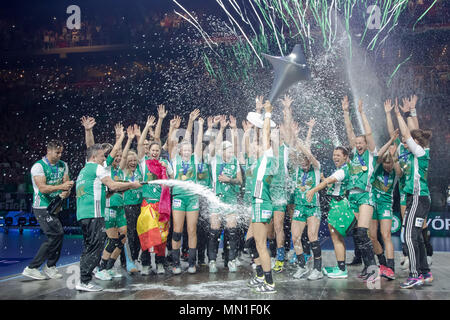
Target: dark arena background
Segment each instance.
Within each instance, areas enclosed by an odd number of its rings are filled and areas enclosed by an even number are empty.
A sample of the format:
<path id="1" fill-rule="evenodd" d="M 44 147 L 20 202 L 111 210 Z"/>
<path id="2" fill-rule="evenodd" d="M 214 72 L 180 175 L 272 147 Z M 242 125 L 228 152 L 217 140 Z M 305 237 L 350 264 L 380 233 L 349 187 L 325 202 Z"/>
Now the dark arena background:
<path id="1" fill-rule="evenodd" d="M 361 1 L 357 0 L 307 1 L 267 0 L 145 0 L 36 1 L 21 0 L 2 2 L 0 13 L 0 218 L 0 300 L 174 300 L 185 306 L 184 300 L 210 300 L 442 300 L 450 300 L 450 132 L 449 128 L 450 74 L 450 0 Z M 288 55 L 296 44 L 301 44 L 311 71 L 311 80 L 297 83 L 286 91 L 293 99 L 293 116 L 300 126 L 300 136 L 305 138 L 310 118 L 316 119 L 311 142 L 311 151 L 320 162 L 325 178 L 336 170 L 332 158 L 333 147 L 348 144 L 341 104 L 342 97 L 348 95 L 355 132 L 362 132 L 357 113 L 357 100 L 362 98 L 378 149 L 389 139 L 383 103 L 388 99 L 418 97 L 416 109 L 420 127 L 432 130 L 428 179 L 431 205 L 427 220 L 431 237 L 433 285 L 403 291 L 399 285 L 409 273 L 401 268 L 399 189 L 394 192 L 394 222 L 392 234 L 395 249 L 396 281 L 381 280 L 371 288 L 356 277 L 362 266 L 348 266 L 349 278 L 345 280 L 322 279 L 314 282 L 294 279 L 289 272 L 274 274 L 278 292 L 267 297 L 253 293 L 244 285 L 253 272 L 248 251 L 242 252 L 238 273 L 229 273 L 222 263 L 223 235 L 221 239 L 218 259 L 219 273 L 210 274 L 207 266 L 198 266 L 196 274 L 173 275 L 168 271 L 163 275 L 130 275 L 124 269 L 122 278 L 97 282 L 104 290 L 100 292 L 79 292 L 73 288 L 84 240 L 76 216 L 76 194 L 72 192 L 59 214 L 65 233 L 61 256 L 56 266 L 64 278 L 41 281 L 28 279 L 21 274 L 47 237 L 41 232 L 32 210 L 33 190 L 30 167 L 45 155 L 48 140 L 59 139 L 64 143 L 62 160 L 68 163 L 71 179 L 75 181 L 85 164 L 86 148 L 82 116 L 95 117 L 95 141 L 114 143 L 114 125 L 120 122 L 126 128 L 135 123 L 144 128 L 148 115 L 158 116 L 157 106 L 164 103 L 168 114 L 162 126 L 162 144 L 167 140 L 170 119 L 177 115 L 183 119 L 180 128 L 186 128 L 190 113 L 199 108 L 202 119 L 222 114 L 236 116 L 238 128 L 255 106 L 255 97 L 261 95 L 268 97 L 273 79 L 273 68 L 262 53 L 278 56 Z M 322 217 L 319 235 L 325 267 L 335 263 L 334 251 L 326 221 L 326 205 L 321 200 Z M 272 119 L 279 124 L 283 118 L 281 103 L 275 101 Z M 348 262 L 353 258 L 353 238 L 346 237 Z M 67 10 L 72 5 L 78 6 L 80 15 L 74 17 L 77 11 Z"/>

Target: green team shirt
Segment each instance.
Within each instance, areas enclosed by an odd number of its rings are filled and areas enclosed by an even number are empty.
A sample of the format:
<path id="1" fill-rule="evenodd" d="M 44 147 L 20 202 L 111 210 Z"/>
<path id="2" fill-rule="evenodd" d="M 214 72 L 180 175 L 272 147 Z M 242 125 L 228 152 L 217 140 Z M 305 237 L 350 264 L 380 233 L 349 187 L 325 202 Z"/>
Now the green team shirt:
<path id="1" fill-rule="evenodd" d="M 257 160 L 252 166 L 251 169 L 253 174 L 252 179 L 252 202 L 255 202 L 257 199 L 265 201 L 271 201 L 270 187 L 273 177 L 276 173 L 278 169 L 277 162 L 274 158 L 273 153 L 273 149 L 271 148 L 264 152 L 264 155 Z"/>
<path id="2" fill-rule="evenodd" d="M 46 194 L 41 193 L 38 188 L 34 181 L 34 177 L 39 176 L 46 176 L 46 185 L 58 185 L 63 183 L 64 176 L 69 174 L 67 164 L 63 161 L 59 160 L 55 165 L 51 165 L 47 158 L 45 157 L 33 164 L 31 170 L 32 182 L 34 193 L 33 207 L 38 209 L 47 208 L 49 204 L 55 197 L 59 195 L 63 191 L 57 191 L 52 193 Z"/>
<path id="3" fill-rule="evenodd" d="M 174 171 L 174 179 L 183 181 L 187 181 L 196 182 L 197 177 L 196 176 L 195 156 L 196 155 L 192 154 L 188 162 L 184 162 L 180 155 L 176 155 L 176 156 L 172 164 Z M 174 186 L 172 190 L 172 195 L 181 195 L 186 196 L 193 195 L 193 193 L 186 190 L 182 188 Z"/>
<path id="4" fill-rule="evenodd" d="M 141 188 L 128 190 L 124 192 L 124 205 L 134 205 L 141 204 L 142 202 L 142 186 Z M 134 171 L 135 172 L 125 173 L 124 171 L 124 175 L 125 181 L 131 182 L 138 181 L 143 181 L 143 177 L 139 166 L 138 165 Z"/>
<path id="5" fill-rule="evenodd" d="M 271 187 L 279 187 L 284 188 L 286 183 L 286 179 L 288 175 L 288 162 L 289 156 L 288 158 L 289 149 L 287 145 L 283 143 L 279 148 L 278 159 L 278 168 L 277 172 L 274 176 L 272 182 Z"/>
<path id="6" fill-rule="evenodd" d="M 405 183 L 404 192 L 409 194 L 423 196 L 430 196 L 427 181 L 429 161 L 430 159 L 429 152 L 429 148 L 421 149 L 424 151 L 424 155 L 419 157 L 411 153 L 408 157 L 408 161 L 411 167 L 411 171 L 407 173 Z"/>
<path id="7" fill-rule="evenodd" d="M 349 190 L 356 189 L 360 189 L 367 192 L 371 191 L 372 187 L 374 168 L 374 157 L 376 156 L 376 152 L 371 152 L 367 150 L 360 156 L 355 147 L 353 150 L 353 158 L 350 162 L 350 179 L 348 187 Z"/>
<path id="8" fill-rule="evenodd" d="M 381 163 L 376 166 L 374 174 L 373 190 L 374 198 L 376 202 L 383 201 L 392 202 L 393 196 L 394 187 L 398 180 L 397 176 L 394 169 L 391 170 L 391 172 L 386 172 Z M 379 157 L 375 157 L 376 160 Z"/>
<path id="9" fill-rule="evenodd" d="M 320 163 L 318 168 L 315 168 L 311 165 L 308 171 L 304 171 L 304 170 L 298 166 L 296 176 L 296 188 L 294 192 L 295 200 L 295 205 L 300 205 L 312 207 L 312 206 L 316 207 L 320 206 L 319 201 L 318 193 L 315 193 L 313 198 L 311 202 L 308 202 L 306 198 L 306 192 L 318 185 L 320 182 Z"/>
<path id="10" fill-rule="evenodd" d="M 332 175 L 332 176 L 338 181 L 328 186 L 327 191 L 327 195 L 334 196 L 339 196 L 341 197 L 345 196 L 347 189 L 350 177 L 349 170 L 350 167 L 349 164 L 344 164 L 344 165 L 336 170 Z"/>
<path id="11" fill-rule="evenodd" d="M 114 162 L 114 158 L 109 155 L 108 156 L 106 160 L 106 168 L 105 168 L 112 180 L 117 182 L 120 181 L 125 181 L 124 173 L 123 172 L 119 167 L 115 168 L 113 167 L 112 163 Z M 113 208 L 122 207 L 124 204 L 124 197 L 123 192 L 114 192 L 110 198 L 109 196 L 106 200 L 106 207 L 109 208 Z"/>
<path id="12" fill-rule="evenodd" d="M 254 157 L 248 157 L 246 153 L 245 156 L 245 163 L 243 167 L 245 181 L 244 194 L 244 201 L 246 202 L 250 202 L 252 197 L 253 183 L 253 172 L 252 167 L 256 162 Z"/>
<path id="13" fill-rule="evenodd" d="M 235 198 L 237 197 L 240 188 L 239 185 L 235 185 L 228 183 L 224 183 L 219 181 L 219 176 L 222 174 L 232 179 L 236 179 L 239 168 L 239 164 L 235 156 L 232 157 L 229 162 L 224 162 L 223 158 L 219 155 L 215 155 L 211 160 L 212 181 L 213 189 L 216 195 L 223 195 L 224 197 Z"/>
<path id="14" fill-rule="evenodd" d="M 399 138 L 398 138 L 393 142 L 398 146 L 397 149 L 398 159 L 401 170 L 402 169 L 403 173 L 402 177 L 399 180 L 398 187 L 399 185 L 399 191 L 404 194 L 404 190 L 406 182 L 406 176 L 411 174 L 411 165 L 409 161 L 408 160 L 410 154 L 411 154 L 407 148 L 405 148 L 403 144 Z"/>
<path id="15" fill-rule="evenodd" d="M 101 180 L 109 175 L 107 171 L 103 166 L 93 162 L 87 162 L 84 167 L 80 172 L 76 181 L 77 214 L 77 220 L 89 218 L 100 218 L 104 216 L 106 205 L 106 186 L 102 184 Z"/>
<path id="16" fill-rule="evenodd" d="M 211 187 L 211 168 L 209 156 L 206 156 L 202 162 L 202 159 L 197 159 L 196 157 L 196 169 L 197 177 L 196 182 L 201 185 L 208 187 Z"/>
<path id="17" fill-rule="evenodd" d="M 148 199 L 158 201 L 160 200 L 161 192 L 161 186 L 158 184 L 145 184 L 142 188 L 142 197 Z M 158 180 L 158 177 L 154 173 L 150 172 L 145 161 L 151 159 L 145 155 L 139 163 L 140 171 L 143 181 L 149 181 Z M 167 164 L 167 172 L 168 176 L 172 172 L 171 167 L 167 160 L 161 158 L 158 160 Z"/>

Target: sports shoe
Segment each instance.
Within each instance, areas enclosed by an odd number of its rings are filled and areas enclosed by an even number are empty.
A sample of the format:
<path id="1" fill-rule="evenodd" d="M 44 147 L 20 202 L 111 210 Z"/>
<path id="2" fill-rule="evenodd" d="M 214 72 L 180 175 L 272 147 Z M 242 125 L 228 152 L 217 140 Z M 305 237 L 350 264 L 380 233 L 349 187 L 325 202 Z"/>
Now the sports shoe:
<path id="1" fill-rule="evenodd" d="M 263 283 L 264 281 L 264 275 L 263 277 L 259 277 L 256 275 L 255 275 L 247 282 L 247 286 L 252 287 L 256 287 Z"/>
<path id="2" fill-rule="evenodd" d="M 408 289 L 413 287 L 415 286 L 419 286 L 423 285 L 424 281 L 423 279 L 419 278 L 408 278 L 405 282 L 400 285 L 400 288 L 404 289 Z"/>
<path id="3" fill-rule="evenodd" d="M 22 273 L 22 275 L 38 280 L 44 280 L 48 278 L 43 274 L 41 273 L 39 269 L 26 267 Z"/>
<path id="4" fill-rule="evenodd" d="M 269 284 L 265 281 L 264 280 L 261 284 L 253 288 L 254 291 L 258 293 L 275 293 L 277 292 L 275 288 L 275 284 Z"/>
<path id="5" fill-rule="evenodd" d="M 120 278 L 124 276 L 119 272 L 117 272 L 117 271 L 113 269 L 108 269 L 110 270 L 107 270 L 109 274 L 111 277 L 112 278 Z"/>
<path id="6" fill-rule="evenodd" d="M 181 274 L 182 271 L 180 266 L 178 265 L 176 265 L 172 267 L 172 273 L 176 275 Z"/>
<path id="7" fill-rule="evenodd" d="M 353 260 L 349 263 L 346 264 L 352 266 L 358 265 L 361 265 L 362 263 L 362 258 L 357 256 L 354 256 Z"/>
<path id="8" fill-rule="evenodd" d="M 103 289 L 103 288 L 97 285 L 92 282 L 90 282 L 87 284 L 81 283 L 80 281 L 75 287 L 76 290 L 83 291 L 95 292 L 102 291 Z"/>
<path id="9" fill-rule="evenodd" d="M 365 265 L 363 269 L 357 277 L 361 279 L 365 279 L 367 276 L 367 268 Z"/>
<path id="10" fill-rule="evenodd" d="M 348 272 L 346 268 L 343 272 L 338 266 L 331 268 L 331 270 L 327 268 L 323 268 L 322 270 L 325 275 L 327 275 L 327 277 L 334 279 L 344 279 L 348 278 Z M 326 269 L 326 274 L 325 272 Z"/>
<path id="11" fill-rule="evenodd" d="M 365 268 L 365 274 L 362 278 L 363 281 L 366 282 L 372 283 L 380 279 L 380 267 L 378 266 L 374 266 L 373 269 L 369 269 L 371 270 L 370 272 L 368 268 Z"/>
<path id="12" fill-rule="evenodd" d="M 196 267 L 194 266 L 190 266 L 188 269 L 188 273 L 193 274 L 197 273 L 196 272 Z"/>
<path id="13" fill-rule="evenodd" d="M 133 274 L 131 273 L 135 273 L 139 272 L 139 271 L 134 262 L 130 260 L 127 259 L 126 263 L 127 267 L 127 272 Z"/>
<path id="14" fill-rule="evenodd" d="M 313 269 L 313 270 L 307 278 L 309 280 L 317 280 L 323 278 L 323 273 L 320 271 L 316 269 Z"/>
<path id="15" fill-rule="evenodd" d="M 236 260 L 233 260 L 228 262 L 228 266 L 229 272 L 236 272 L 237 270 L 237 264 Z"/>
<path id="16" fill-rule="evenodd" d="M 44 274 L 48 277 L 52 279 L 60 279 L 63 277 L 62 274 L 58 273 L 56 266 L 50 267 L 49 267 L 45 264 L 42 270 Z"/>
<path id="17" fill-rule="evenodd" d="M 150 266 L 142 266 L 141 273 L 141 275 L 149 275 L 150 273 Z"/>
<path id="18" fill-rule="evenodd" d="M 157 264 L 157 274 L 165 274 L 165 269 L 163 264 Z"/>
<path id="19" fill-rule="evenodd" d="M 386 266 L 382 265 L 380 265 L 380 275 L 390 280 L 395 280 L 395 275 L 394 271 L 390 268 Z"/>
<path id="20" fill-rule="evenodd" d="M 275 263 L 275 266 L 273 267 L 273 271 L 277 273 L 279 273 L 283 271 L 284 269 L 284 261 L 277 260 Z"/>
<path id="21" fill-rule="evenodd" d="M 297 256 L 295 252 L 293 252 L 293 253 L 290 259 L 289 258 L 289 263 L 292 264 L 296 264 L 298 260 Z"/>
<path id="22" fill-rule="evenodd" d="M 210 262 L 209 260 L 209 272 L 212 273 L 217 273 L 218 269 L 217 270 L 216 262 L 215 260 L 211 260 Z"/>
<path id="23" fill-rule="evenodd" d="M 432 256 L 427 256 L 427 260 L 428 266 L 431 266 L 432 264 Z"/>
<path id="24" fill-rule="evenodd" d="M 420 276 L 424 277 L 423 278 L 424 284 L 431 284 L 434 279 L 431 272 L 429 272 Z"/>
<path id="25" fill-rule="evenodd" d="M 112 278 L 108 270 L 104 269 L 95 274 L 95 277 L 100 280 L 107 281 L 112 280 Z"/>
<path id="26" fill-rule="evenodd" d="M 297 270 L 294 274 L 293 277 L 297 279 L 299 279 L 303 277 L 308 271 L 308 269 L 307 268 L 303 268 L 299 266 L 298 266 Z"/>
<path id="27" fill-rule="evenodd" d="M 409 270 L 409 257 L 406 256 L 401 262 L 400 264 L 402 269 L 405 270 Z"/>

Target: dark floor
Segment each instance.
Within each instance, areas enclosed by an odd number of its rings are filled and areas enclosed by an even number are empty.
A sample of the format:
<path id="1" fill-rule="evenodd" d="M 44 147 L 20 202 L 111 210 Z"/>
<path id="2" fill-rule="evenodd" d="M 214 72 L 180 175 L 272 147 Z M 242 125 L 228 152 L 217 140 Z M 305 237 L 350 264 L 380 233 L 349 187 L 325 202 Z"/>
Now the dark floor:
<path id="1" fill-rule="evenodd" d="M 95 281 L 105 289 L 98 293 L 77 292 L 73 289 L 77 280 L 79 255 L 81 248 L 81 239 L 77 236 L 66 236 L 62 255 L 58 267 L 64 279 L 56 280 L 33 280 L 24 277 L 20 274 L 34 254 L 43 238 L 38 231 L 28 231 L 21 235 L 12 231 L 8 235 L 0 234 L 2 248 L 0 260 L 0 300 L 7 300 L 175 300 L 345 300 L 446 300 L 450 299 L 450 252 L 436 251 L 433 256 L 432 271 L 435 280 L 432 284 L 415 289 L 400 289 L 399 285 L 407 276 L 407 272 L 400 269 L 401 252 L 396 251 L 396 263 L 397 279 L 393 281 L 382 279 L 370 288 L 356 277 L 362 267 L 349 267 L 349 278 L 344 280 L 333 280 L 325 277 L 319 281 L 297 280 L 292 278 L 293 271 L 288 270 L 280 274 L 275 274 L 274 278 L 278 292 L 273 295 L 257 295 L 247 288 L 246 283 L 253 272 L 246 254 L 241 258 L 242 263 L 237 273 L 230 273 L 223 266 L 221 259 L 218 260 L 219 270 L 218 274 L 210 274 L 206 266 L 200 267 L 195 275 L 185 273 L 176 276 L 171 274 L 142 276 L 138 275 L 131 276 L 122 271 L 124 278 L 108 281 Z M 328 239 L 323 242 L 323 266 L 330 266 L 335 264 L 334 252 L 328 248 Z M 347 252 L 349 261 L 353 254 L 351 248 Z M 398 239 L 394 239 L 396 250 L 398 247 Z"/>

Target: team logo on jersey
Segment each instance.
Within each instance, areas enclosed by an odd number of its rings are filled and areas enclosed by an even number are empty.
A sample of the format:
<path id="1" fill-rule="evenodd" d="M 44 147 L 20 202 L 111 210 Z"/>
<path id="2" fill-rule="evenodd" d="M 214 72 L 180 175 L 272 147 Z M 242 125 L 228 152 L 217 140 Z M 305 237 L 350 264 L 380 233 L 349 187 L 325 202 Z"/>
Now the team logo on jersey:
<path id="1" fill-rule="evenodd" d="M 395 215 L 394 214 L 392 221 L 391 229 L 391 233 L 395 233 L 399 231 L 401 227 L 401 222 L 399 218 Z"/>

